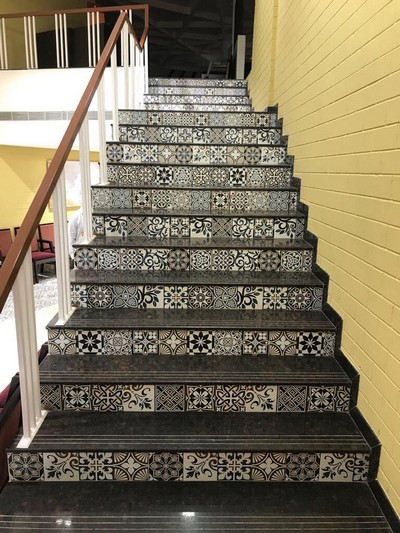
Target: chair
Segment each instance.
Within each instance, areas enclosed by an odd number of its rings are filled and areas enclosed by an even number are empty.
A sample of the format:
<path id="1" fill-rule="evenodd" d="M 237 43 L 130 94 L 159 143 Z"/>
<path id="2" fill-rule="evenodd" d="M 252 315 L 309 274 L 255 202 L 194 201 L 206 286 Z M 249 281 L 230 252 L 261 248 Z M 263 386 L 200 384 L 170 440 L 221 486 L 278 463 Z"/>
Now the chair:
<path id="1" fill-rule="evenodd" d="M 40 241 L 35 234 L 32 240 L 31 244 L 31 248 L 33 268 L 34 282 L 38 284 L 38 267 L 44 264 L 51 264 L 55 265 L 55 255 L 54 251 L 49 251 L 49 246 L 47 243 L 47 249 Z M 19 227 L 14 228 L 15 236 L 18 233 Z"/>
<path id="2" fill-rule="evenodd" d="M 0 229 L 0 265 L 1 265 L 5 258 L 12 244 L 12 236 L 10 228 L 6 228 L 4 229 Z"/>
<path id="3" fill-rule="evenodd" d="M 54 227 L 54 223 L 46 223 L 44 224 L 39 224 L 39 241 L 41 245 L 41 251 L 49 251 L 55 254 L 55 242 Z"/>

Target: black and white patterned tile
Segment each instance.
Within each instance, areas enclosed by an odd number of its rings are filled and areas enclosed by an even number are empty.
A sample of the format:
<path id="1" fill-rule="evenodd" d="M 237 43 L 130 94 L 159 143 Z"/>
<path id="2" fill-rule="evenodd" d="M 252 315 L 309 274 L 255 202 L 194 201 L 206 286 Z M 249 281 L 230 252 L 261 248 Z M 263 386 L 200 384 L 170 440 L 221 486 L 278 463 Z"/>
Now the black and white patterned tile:
<path id="1" fill-rule="evenodd" d="M 197 165 L 257 165 L 261 166 L 270 165 L 282 165 L 288 163 L 285 146 L 277 145 L 266 146 L 250 145 L 237 145 L 177 144 L 156 144 L 114 143 L 107 143 L 106 154 L 109 163 L 125 163 L 140 164 L 147 163 Z M 127 201 L 123 194 L 119 194 L 112 197 L 109 189 L 103 189 L 97 202 L 105 206 L 112 200 L 119 203 L 122 207 L 126 206 Z"/>
<path id="2" fill-rule="evenodd" d="M 187 86 L 149 86 L 147 94 L 154 95 L 160 94 L 177 95 L 198 95 L 221 96 L 247 96 L 247 91 L 245 87 L 236 87 L 194 86 L 191 87 Z"/>
<path id="3" fill-rule="evenodd" d="M 347 412 L 350 407 L 350 387 L 342 385 L 268 385 L 228 384 L 192 384 L 188 385 L 178 384 L 174 385 L 156 384 L 73 384 L 67 385 L 41 384 L 42 407 L 51 410 L 149 412 L 261 412 L 265 413 L 274 412 L 282 413 L 289 412 Z M 163 355 L 183 355 L 187 353 L 185 335 L 184 346 L 182 342 L 183 334 L 178 332 L 171 350 Z M 170 334 L 168 339 L 173 340 L 174 335 Z M 165 337 L 160 343 L 165 342 Z M 49 389 L 51 394 L 49 399 Z"/>
<path id="4" fill-rule="evenodd" d="M 210 105 L 240 105 L 249 106 L 250 104 L 248 96 L 238 95 L 215 95 L 203 94 L 180 94 L 178 98 L 175 94 L 161 94 L 148 94 L 144 95 L 144 104 L 174 104 L 178 102 L 181 104 L 198 104 L 207 106 Z"/>
<path id="5" fill-rule="evenodd" d="M 251 111 L 251 106 L 246 104 L 230 104 L 226 105 L 222 104 L 211 104 L 181 103 L 183 104 L 177 103 L 167 104 L 157 102 L 159 103 L 145 103 L 143 107 L 147 110 L 158 111 L 175 111 L 198 112 L 243 112 L 247 112 Z"/>
<path id="6" fill-rule="evenodd" d="M 217 87 L 226 88 L 235 87 L 246 88 L 248 83 L 244 80 L 208 79 L 180 78 L 159 78 L 155 77 L 149 79 L 149 86 L 152 87 Z"/>
<path id="7" fill-rule="evenodd" d="M 369 455 L 355 452 L 339 453 L 333 452 L 289 452 L 283 451 L 267 452 L 244 452 L 234 451 L 198 452 L 176 451 L 171 452 L 131 451 L 89 451 L 70 452 L 48 451 L 42 452 L 25 451 L 8 453 L 8 465 L 11 482 L 37 481 L 54 482 L 79 481 L 211 481 L 317 482 L 330 482 L 334 481 L 347 482 L 359 482 L 367 479 L 369 464 Z"/>
<path id="8" fill-rule="evenodd" d="M 291 167 L 262 167 L 230 166 L 222 167 L 212 166 L 205 168 L 200 166 L 170 165 L 155 165 L 151 166 L 130 164 L 121 164 L 107 164 L 107 177 L 109 182 L 114 185 L 140 187 L 153 186 L 154 184 L 175 187 L 185 187 L 236 188 L 240 187 L 249 188 L 283 188 L 288 186 L 292 172 Z"/>

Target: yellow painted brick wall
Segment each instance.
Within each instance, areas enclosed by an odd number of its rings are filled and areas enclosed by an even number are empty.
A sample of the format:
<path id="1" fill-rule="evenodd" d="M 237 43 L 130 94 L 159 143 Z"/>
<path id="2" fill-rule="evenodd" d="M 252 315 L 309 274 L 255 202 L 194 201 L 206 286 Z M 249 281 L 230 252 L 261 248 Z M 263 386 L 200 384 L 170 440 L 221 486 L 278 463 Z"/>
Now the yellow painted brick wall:
<path id="1" fill-rule="evenodd" d="M 318 262 L 330 275 L 329 302 L 344 318 L 343 351 L 361 373 L 359 408 L 383 443 L 378 478 L 396 511 L 400 513 L 400 66 L 400 0 L 277 0 L 277 17 L 273 28 L 272 1 L 256 0 L 253 69 L 249 77 L 249 88 L 256 111 L 278 102 L 280 115 L 284 120 L 284 133 L 289 135 L 289 153 L 295 155 L 295 174 L 302 179 L 302 200 L 310 206 L 309 229 L 319 237 Z M 274 61 L 270 60 L 273 34 L 276 34 Z"/>

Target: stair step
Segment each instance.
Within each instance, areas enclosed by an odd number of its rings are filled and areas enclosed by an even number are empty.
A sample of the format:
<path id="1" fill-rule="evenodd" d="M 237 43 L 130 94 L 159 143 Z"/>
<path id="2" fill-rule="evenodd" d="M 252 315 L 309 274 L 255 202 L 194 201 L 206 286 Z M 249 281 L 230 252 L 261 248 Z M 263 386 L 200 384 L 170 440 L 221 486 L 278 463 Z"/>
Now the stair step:
<path id="1" fill-rule="evenodd" d="M 64 324 L 58 324 L 57 316 L 49 323 L 49 353 L 54 354 L 115 354 L 186 355 L 209 356 L 215 355 L 234 356 L 246 355 L 317 356 L 333 356 L 335 348 L 336 328 L 322 311 L 232 310 L 200 309 L 92 309 L 78 308 Z"/>
<path id="2" fill-rule="evenodd" d="M 120 142 L 161 143 L 218 144 L 237 145 L 241 144 L 250 145 L 286 145 L 286 138 L 282 137 L 280 128 L 233 128 L 189 126 L 183 127 L 169 126 L 157 127 L 141 125 L 123 125 L 119 124 L 119 138 Z"/>
<path id="3" fill-rule="evenodd" d="M 294 483 L 276 482 L 267 485 L 263 483 L 221 483 L 203 482 L 200 491 L 194 475 L 194 481 L 182 483 L 141 483 L 73 483 L 69 482 L 20 484 L 14 483 L 5 487 L 0 497 L 0 528 L 21 531 L 27 528 L 34 530 L 50 530 L 55 527 L 75 530 L 108 531 L 141 531 L 187 533 L 203 531 L 212 532 L 220 531 L 233 532 L 301 531 L 305 533 L 320 531 L 359 533 L 372 532 L 393 533 L 368 485 L 364 483 Z"/>
<path id="4" fill-rule="evenodd" d="M 291 158 L 286 155 L 286 146 L 278 145 L 263 146 L 247 145 L 234 145 L 184 144 L 149 144 L 113 142 L 108 142 L 106 149 L 107 161 L 111 163 L 127 163 L 140 164 L 144 163 L 198 165 L 254 165 L 263 166 L 267 165 L 272 166 L 291 164 Z"/>
<path id="5" fill-rule="evenodd" d="M 224 104 L 184 104 L 174 103 L 170 104 L 160 103 L 144 103 L 144 109 L 153 111 L 164 111 L 162 110 L 171 111 L 188 111 L 211 112 L 223 111 L 230 112 L 248 112 L 252 109 L 250 105 L 232 104 L 222 105 Z"/>
<path id="6" fill-rule="evenodd" d="M 147 94 L 154 95 L 187 95 L 222 96 L 246 96 L 248 95 L 246 87 L 217 87 L 213 86 L 209 87 L 203 86 L 195 86 L 191 87 L 177 86 L 170 87 L 166 86 L 149 86 Z"/>
<path id="7" fill-rule="evenodd" d="M 251 106 L 249 96 L 234 95 L 236 96 L 224 95 L 215 95 L 193 94 L 188 95 L 180 93 L 176 93 L 172 94 L 144 94 L 144 104 L 187 104 L 216 105 L 240 105 Z"/>
<path id="8" fill-rule="evenodd" d="M 280 412 L 346 412 L 353 403 L 358 389 L 355 382 L 352 391 L 352 382 L 334 358 L 229 358 L 218 356 L 210 358 L 191 358 L 175 356 L 157 358 L 145 356 L 115 355 L 48 355 L 40 366 L 42 408 L 48 410 L 84 410 L 154 412 L 172 411 L 177 412 Z M 175 399 L 167 402 L 166 398 Z"/>
<path id="9" fill-rule="evenodd" d="M 287 217 L 290 210 L 290 216 L 305 217 L 305 213 L 295 213 L 298 202 L 298 192 L 293 190 L 280 190 L 276 191 L 248 189 L 235 190 L 223 189 L 215 190 L 205 189 L 201 190 L 186 188 L 144 188 L 140 189 L 128 187 L 122 187 L 111 184 L 93 186 L 91 194 L 94 214 L 98 208 L 108 209 L 108 214 L 112 214 L 112 210 L 133 209 L 143 210 L 170 211 L 174 209 L 174 213 L 193 216 L 217 213 L 230 216 L 234 215 L 239 216 L 252 213 L 260 218 L 267 216 Z M 150 213 L 148 214 L 159 215 L 163 213 Z"/>
<path id="10" fill-rule="evenodd" d="M 277 116 L 275 107 L 272 112 L 262 112 L 260 113 L 252 112 L 247 108 L 240 113 L 234 111 L 231 106 L 227 106 L 227 109 L 221 111 L 221 106 L 215 106 L 216 109 L 208 109 L 204 106 L 196 112 L 188 109 L 184 110 L 168 110 L 166 104 L 159 109 L 143 110 L 119 110 L 119 124 L 138 124 L 160 126 L 195 126 L 236 127 L 277 127 L 280 123 Z M 183 113 L 180 111 L 187 111 Z"/>
<path id="11" fill-rule="evenodd" d="M 132 186 L 151 186 L 155 184 L 182 187 L 196 187 L 201 188 L 205 187 L 218 188 L 228 187 L 265 188 L 273 188 L 288 187 L 292 174 L 292 166 L 266 166 L 262 167 L 250 166 L 241 167 L 237 166 L 204 166 L 194 165 L 190 166 L 180 165 L 138 165 L 117 163 L 107 165 L 107 178 L 110 183 Z"/>
<path id="12" fill-rule="evenodd" d="M 109 237 L 95 236 L 88 245 L 82 243 L 75 245 L 75 267 L 79 269 L 120 270 L 194 270 L 263 271 L 310 272 L 312 267 L 313 251 L 311 245 L 302 239 L 234 239 L 230 237 L 194 238 L 156 238 L 141 236 Z"/>
<path id="13" fill-rule="evenodd" d="M 304 280 L 308 278 L 309 282 L 304 284 L 290 273 L 255 273 L 237 272 L 230 276 L 224 271 L 195 272 L 191 271 L 161 271 L 157 272 L 131 271 L 96 271 L 76 270 L 71 273 L 71 293 L 73 307 L 96 308 L 133 308 L 140 309 L 161 308 L 172 309 L 176 308 L 243 309 L 264 309 L 321 310 L 323 302 L 323 285 L 312 273 L 298 273 L 305 275 Z M 274 279 L 279 282 L 274 285 Z"/>
<path id="14" fill-rule="evenodd" d="M 224 79 L 220 80 L 214 79 L 206 79 L 198 78 L 200 79 L 190 78 L 156 78 L 149 78 L 149 86 L 151 87 L 155 86 L 176 87 L 221 87 L 225 88 L 232 87 L 247 87 L 247 82 L 244 80 L 228 80 Z"/>

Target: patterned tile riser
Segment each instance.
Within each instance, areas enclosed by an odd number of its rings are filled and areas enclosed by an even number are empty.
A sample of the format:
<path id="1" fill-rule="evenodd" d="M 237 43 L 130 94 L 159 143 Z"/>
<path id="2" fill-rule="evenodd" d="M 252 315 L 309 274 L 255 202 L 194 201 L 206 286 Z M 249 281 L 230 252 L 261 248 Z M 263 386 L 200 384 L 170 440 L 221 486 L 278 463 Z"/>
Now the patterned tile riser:
<path id="1" fill-rule="evenodd" d="M 182 112 L 166 111 L 164 105 L 162 110 L 119 111 L 119 124 L 125 124 L 163 126 L 200 126 L 223 127 L 240 127 L 249 128 L 253 127 L 272 128 L 279 126 L 277 115 L 273 113 L 253 113 L 249 112 L 235 113 L 228 110 L 222 111 L 209 111 L 202 109 L 196 113 L 190 111 Z"/>
<path id="2" fill-rule="evenodd" d="M 194 87 L 177 87 L 157 86 L 159 87 L 150 86 L 147 94 L 154 95 L 162 95 L 166 94 L 173 95 L 197 95 L 220 96 L 247 96 L 247 89 L 244 87 L 200 87 L 202 86 Z"/>
<path id="3" fill-rule="evenodd" d="M 144 97 L 144 104 L 172 104 L 176 103 L 181 104 L 190 104 L 213 105 L 240 105 L 249 106 L 250 102 L 248 96 L 239 96 L 203 95 L 185 95 L 179 94 L 178 96 L 174 94 L 170 95 L 166 94 L 160 94 L 152 95 L 146 94 Z"/>
<path id="4" fill-rule="evenodd" d="M 223 87 L 221 88 L 235 87 L 246 88 L 248 83 L 244 80 L 224 80 L 213 79 L 171 78 L 149 78 L 149 87 L 156 86 L 175 87 L 179 86 L 186 87 L 196 87 L 200 86 L 209 87 Z"/>
<path id="5" fill-rule="evenodd" d="M 239 215 L 243 212 L 250 211 L 258 211 L 261 219 L 264 211 L 286 212 L 296 210 L 298 201 L 297 191 L 282 191 L 218 190 L 162 189 L 140 189 L 100 187 L 94 187 L 92 191 L 92 204 L 94 209 L 147 209 L 177 211 L 177 205 L 180 210 L 189 211 L 226 212 Z M 243 223 L 244 219 L 237 219 Z"/>
<path id="6" fill-rule="evenodd" d="M 256 286 L 227 286 L 181 285 L 167 286 L 161 285 L 109 284 L 73 284 L 71 286 L 72 306 L 84 308 L 123 308 L 146 309 L 156 308 L 173 309 L 196 309 L 200 308 L 217 309 L 262 309 L 305 310 L 322 310 L 323 289 L 318 287 L 292 287 L 272 286 L 268 287 Z"/>
<path id="7" fill-rule="evenodd" d="M 44 481 L 48 482 L 67 481 L 195 481 L 258 481 L 271 482 L 275 481 L 298 482 L 361 482 L 367 480 L 370 458 L 369 454 L 353 452 L 288 452 L 284 451 L 270 452 L 192 452 L 108 451 L 62 452 L 49 450 L 40 452 L 26 451 L 8 453 L 8 467 L 11 481 Z"/>
<path id="8" fill-rule="evenodd" d="M 280 130 L 276 129 L 258 128 L 241 128 L 183 127 L 159 126 L 155 127 L 149 126 L 125 125 L 119 125 L 119 141 L 124 142 L 154 143 L 215 144 L 230 144 L 261 145 L 282 144 L 286 145 L 286 138 L 282 138 Z"/>
<path id="9" fill-rule="evenodd" d="M 169 355 L 210 356 L 214 355 L 227 356 L 256 356 L 260 355 L 279 356 L 333 356 L 335 347 L 335 333 L 331 331 L 279 331 L 257 330 L 174 330 L 154 329 L 150 330 L 126 329 L 81 330 L 61 329 L 49 329 L 49 354 L 122 354 Z"/>
<path id="10" fill-rule="evenodd" d="M 251 105 L 232 104 L 234 105 L 212 104 L 181 104 L 177 103 L 175 104 L 155 103 L 144 103 L 144 109 L 148 110 L 163 111 L 175 111 L 198 112 L 251 112 Z"/>
<path id="11" fill-rule="evenodd" d="M 76 269 L 121 270 L 193 270 L 206 271 L 210 270 L 241 271 L 310 272 L 312 268 L 312 250 L 306 250 L 245 249 L 246 240 L 243 240 L 243 246 L 240 250 L 234 249 L 200 249 L 201 238 L 197 249 L 185 249 L 184 238 L 181 247 L 173 248 L 94 248 L 79 246 L 75 247 L 74 263 Z"/>
<path id="12" fill-rule="evenodd" d="M 350 387 L 341 385 L 275 385 L 201 384 L 180 385 L 164 384 L 160 385 L 132 384 L 117 385 L 113 384 L 41 384 L 42 408 L 47 410 L 129 412 L 244 412 L 250 413 L 259 412 L 267 413 L 278 412 L 286 413 L 291 412 L 345 412 L 349 411 Z"/>
<path id="13" fill-rule="evenodd" d="M 228 167 L 176 166 L 138 165 L 108 164 L 107 169 L 107 178 L 110 183 L 118 185 L 137 186 L 154 186 L 154 184 L 182 187 L 189 187 L 232 188 L 237 187 L 250 189 L 255 188 L 264 189 L 285 187 L 289 186 L 292 173 L 291 168 L 279 167 L 275 168 L 267 167 Z"/>
<path id="14" fill-rule="evenodd" d="M 106 149 L 107 162 L 112 163 L 127 163 L 140 164 L 144 163 L 198 165 L 255 165 L 262 166 L 269 165 L 276 166 L 284 164 L 291 164 L 291 158 L 286 156 L 286 146 L 226 145 L 194 144 L 146 144 L 108 143 Z"/>

